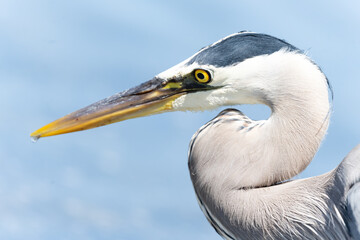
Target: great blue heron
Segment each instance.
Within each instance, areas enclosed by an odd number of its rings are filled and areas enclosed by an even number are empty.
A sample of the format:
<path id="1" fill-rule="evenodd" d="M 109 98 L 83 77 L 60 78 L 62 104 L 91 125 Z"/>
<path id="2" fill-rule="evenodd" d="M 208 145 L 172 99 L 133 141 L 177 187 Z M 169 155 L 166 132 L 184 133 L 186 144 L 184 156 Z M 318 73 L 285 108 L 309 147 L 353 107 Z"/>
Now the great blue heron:
<path id="1" fill-rule="evenodd" d="M 161 73 L 151 80 L 131 89 L 111 96 L 59 119 L 35 131 L 31 136 L 37 138 L 88 129 L 128 119 L 153 114 L 181 110 L 205 110 L 227 105 L 252 104 L 267 104 L 272 112 L 268 120 L 254 121 L 235 109 L 226 109 L 196 132 L 191 141 L 189 152 L 189 168 L 191 177 L 200 206 L 206 217 L 218 233 L 225 239 L 360 239 L 360 144 L 342 162 L 337 168 L 323 175 L 299 180 L 289 180 L 303 170 L 311 162 L 328 127 L 330 111 L 328 93 L 328 82 L 321 69 L 301 51 L 283 40 L 268 35 L 249 32 L 241 32 L 229 36 L 202 49 L 188 59 Z"/>

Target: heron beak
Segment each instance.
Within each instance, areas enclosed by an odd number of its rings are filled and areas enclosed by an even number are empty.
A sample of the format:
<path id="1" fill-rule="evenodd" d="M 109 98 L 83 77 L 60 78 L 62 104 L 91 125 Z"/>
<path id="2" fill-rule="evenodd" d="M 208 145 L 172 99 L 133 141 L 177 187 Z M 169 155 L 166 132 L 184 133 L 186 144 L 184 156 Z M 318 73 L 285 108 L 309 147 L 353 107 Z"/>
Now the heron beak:
<path id="1" fill-rule="evenodd" d="M 171 111 L 173 108 L 172 104 L 174 100 L 182 95 L 187 93 L 187 89 L 182 84 L 182 82 L 171 82 L 157 78 L 151 80 L 131 89 L 119 93 L 90 105 L 67 115 L 44 126 L 31 134 L 31 137 L 36 140 L 38 138 L 85 130 L 102 126 L 129 119 L 151 115 Z"/>

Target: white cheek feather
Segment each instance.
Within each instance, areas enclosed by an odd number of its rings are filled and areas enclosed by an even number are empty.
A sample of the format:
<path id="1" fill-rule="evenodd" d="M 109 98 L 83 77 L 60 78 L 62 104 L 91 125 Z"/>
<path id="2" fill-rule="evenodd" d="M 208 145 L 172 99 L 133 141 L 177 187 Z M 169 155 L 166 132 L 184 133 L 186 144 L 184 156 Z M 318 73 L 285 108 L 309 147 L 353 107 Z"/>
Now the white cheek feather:
<path id="1" fill-rule="evenodd" d="M 196 63 L 189 65 L 186 64 L 192 57 L 173 67 L 159 74 L 158 77 L 165 79 L 188 74 L 197 68 L 208 69 L 213 72 L 213 78 L 210 85 L 215 86 L 222 86 L 221 88 L 208 91 L 189 93 L 180 97 L 173 102 L 173 109 L 183 111 L 200 111 L 214 109 L 220 106 L 246 104 L 265 104 L 271 107 L 275 104 L 277 100 L 292 97 L 287 94 L 295 91 L 299 93 L 299 96 L 312 95 L 327 95 L 327 91 L 317 91 L 317 89 L 326 89 L 326 79 L 320 71 L 309 61 L 305 55 L 294 52 L 289 52 L 285 50 L 281 50 L 270 55 L 263 55 L 251 58 L 235 65 L 224 67 L 217 67 L 205 65 L 200 65 Z M 312 85 L 316 92 L 310 92 L 313 91 L 305 86 Z M 323 81 L 313 81 L 314 78 L 323 79 Z M 299 76 L 302 76 L 301 83 L 298 82 Z M 314 101 L 319 98 L 313 97 Z M 301 68 L 295 67 L 300 65 Z"/>
<path id="2" fill-rule="evenodd" d="M 187 110 L 194 111 L 201 111 L 214 109 L 220 106 L 226 99 L 225 95 L 220 97 L 213 96 L 213 94 L 209 92 L 198 92 L 196 93 L 192 93 L 185 95 L 181 96 L 178 98 L 173 102 L 173 106 L 174 110 L 187 111 Z"/>
<path id="3" fill-rule="evenodd" d="M 230 87 L 225 87 L 221 88 L 207 91 L 202 91 L 193 93 L 189 93 L 178 98 L 173 102 L 173 106 L 174 110 L 187 111 L 187 110 L 192 111 L 198 111 L 211 110 L 226 105 L 232 105 L 239 104 L 239 102 L 232 103 L 229 98 L 229 96 L 232 96 L 236 90 Z"/>

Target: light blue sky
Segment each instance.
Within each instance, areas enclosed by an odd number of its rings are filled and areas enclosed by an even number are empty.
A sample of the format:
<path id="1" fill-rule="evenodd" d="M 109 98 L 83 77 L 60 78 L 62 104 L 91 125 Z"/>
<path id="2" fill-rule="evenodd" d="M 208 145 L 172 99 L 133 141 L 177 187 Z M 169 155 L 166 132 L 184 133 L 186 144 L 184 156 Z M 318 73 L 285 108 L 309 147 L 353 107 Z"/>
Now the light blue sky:
<path id="1" fill-rule="evenodd" d="M 335 94 L 333 115 L 328 135 L 314 161 L 300 177 L 307 177 L 323 173 L 335 167 L 351 148 L 360 142 L 360 93 L 360 63 L 359 1 L 296 1 L 138 1 L 81 1 L 1 0 L 0 5 L 0 107 L 1 111 L 0 138 L 0 239 L 103 239 L 133 240 L 138 239 L 192 239 L 205 240 L 220 239 L 208 223 L 198 207 L 187 170 L 187 147 L 192 134 L 219 111 L 199 113 L 171 113 L 128 121 L 88 131 L 42 139 L 36 144 L 30 142 L 29 134 L 43 125 L 81 107 L 152 78 L 156 74 L 183 60 L 204 46 L 237 31 L 248 30 L 270 34 L 284 39 L 307 52 L 321 67 L 331 81 Z M 266 108 L 258 106 L 238 106 L 241 110 L 256 119 L 265 118 L 270 113 Z"/>

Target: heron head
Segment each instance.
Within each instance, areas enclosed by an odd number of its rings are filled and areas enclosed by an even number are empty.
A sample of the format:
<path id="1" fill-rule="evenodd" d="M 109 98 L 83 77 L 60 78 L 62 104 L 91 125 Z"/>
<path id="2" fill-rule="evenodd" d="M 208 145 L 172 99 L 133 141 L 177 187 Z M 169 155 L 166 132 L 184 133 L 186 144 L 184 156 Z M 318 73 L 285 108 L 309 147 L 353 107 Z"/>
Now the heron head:
<path id="1" fill-rule="evenodd" d="M 267 55 L 277 52 L 282 49 L 297 51 L 295 47 L 281 40 L 268 35 L 246 32 L 241 32 L 227 37 L 202 49 L 191 57 L 154 77 L 153 79 L 138 86 L 111 96 L 65 116 L 39 129 L 31 134 L 32 138 L 37 138 L 84 130 L 93 128 L 133 118 L 166 112 L 179 110 L 183 111 L 188 110 L 194 111 L 212 109 L 220 106 L 244 103 L 256 103 L 263 98 L 254 97 L 257 88 L 262 94 L 262 87 L 256 85 L 257 81 L 250 81 L 257 71 L 251 70 L 251 77 L 248 70 L 253 65 L 247 67 L 245 63 L 255 57 Z"/>

